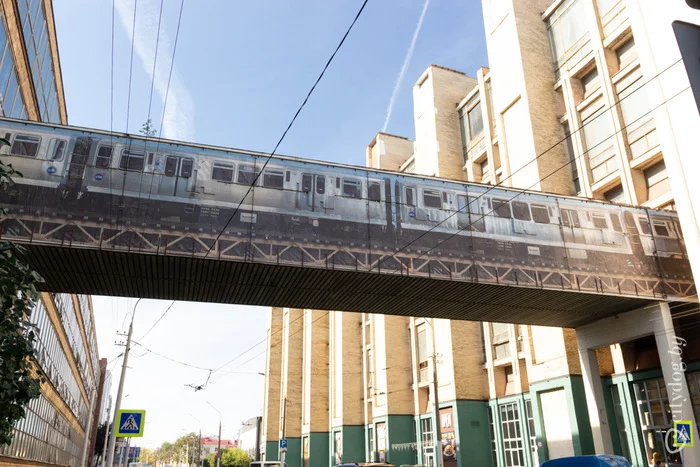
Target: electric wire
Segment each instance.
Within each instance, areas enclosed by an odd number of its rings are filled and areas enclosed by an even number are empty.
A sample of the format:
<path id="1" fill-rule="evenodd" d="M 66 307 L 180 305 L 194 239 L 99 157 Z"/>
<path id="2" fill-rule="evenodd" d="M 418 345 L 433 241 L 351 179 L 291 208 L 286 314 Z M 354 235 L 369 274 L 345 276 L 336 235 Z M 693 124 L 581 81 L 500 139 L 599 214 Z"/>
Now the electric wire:
<path id="1" fill-rule="evenodd" d="M 403 251 L 408 247 L 433 231 L 448 220 L 464 210 L 469 208 L 473 202 L 479 199 L 494 189 L 498 188 L 510 190 L 518 190 L 518 188 L 504 187 L 503 183 L 545 155 L 580 131 L 585 127 L 613 110 L 621 102 L 640 90 L 674 66 L 681 62 L 681 58 L 667 67 L 625 96 L 617 100 L 604 111 L 595 116 L 582 125 L 577 129 L 558 141 L 495 185 L 490 186 L 482 193 L 473 199 L 463 207 L 458 209 L 439 222 L 432 226 L 391 254 L 388 258 L 393 258 L 397 254 Z M 589 152 L 591 150 L 607 141 L 621 131 L 617 131 L 612 134 L 594 147 L 590 148 L 582 154 L 574 158 L 563 166 L 548 175 L 522 192 L 524 192 L 534 187 L 541 181 L 552 175 L 570 164 Z M 621 130 L 649 114 L 651 111 L 622 128 Z M 667 99 L 657 106 L 652 111 L 669 101 L 671 99 Z M 467 228 L 471 227 L 473 223 L 470 223 Z M 456 233 L 463 231 L 463 228 Z"/>
<path id="2" fill-rule="evenodd" d="M 153 330 L 156 326 L 167 314 L 174 305 L 176 301 L 174 300 L 173 300 L 165 311 L 161 315 L 156 321 L 138 340 L 141 341 Z"/>
<path id="3" fill-rule="evenodd" d="M 584 156 L 593 149 L 601 145 L 614 136 L 620 133 L 629 126 L 646 117 L 654 111 L 664 105 L 684 92 L 690 89 L 690 87 L 686 87 L 650 110 L 638 118 L 622 127 L 618 130 L 614 132 L 607 138 L 595 145 L 548 174 L 529 187 L 524 189 L 508 187 L 507 191 L 518 191 L 515 195 L 505 201 L 509 203 L 521 195 L 526 193 L 542 181 L 555 174 L 561 170 L 567 167 L 573 162 Z M 441 240 L 434 246 L 425 251 L 420 253 L 416 259 L 422 257 L 452 238 L 467 229 L 473 226 L 475 221 L 470 221 L 468 225 L 462 228 L 458 228 L 456 232 L 453 233 Z M 494 208 L 482 215 L 478 220 L 482 220 L 487 216 L 495 212 L 499 208 Z M 482 196 L 492 188 L 490 188 L 483 193 L 479 195 L 476 199 Z M 469 205 L 472 203 L 466 203 Z"/>
<path id="4" fill-rule="evenodd" d="M 133 71 L 133 61 L 135 41 L 135 36 L 137 9 L 137 4 L 138 0 L 134 0 L 134 10 L 132 27 L 131 50 L 129 73 L 127 103 L 126 122 L 126 126 L 125 133 L 129 134 L 128 133 L 130 112 L 130 102 L 131 90 Z"/>
<path id="5" fill-rule="evenodd" d="M 368 3 L 368 0 L 364 0 L 360 8 L 352 22 L 339 43 L 323 68 L 320 74 L 306 96 L 272 151 L 267 157 L 259 172 L 256 174 L 246 192 L 221 230 L 212 244 L 208 249 L 204 259 L 206 259 L 235 216 L 239 211 L 242 204 L 252 190 L 273 156 L 283 141 L 312 94 L 324 75 L 329 66 L 340 49 Z"/>

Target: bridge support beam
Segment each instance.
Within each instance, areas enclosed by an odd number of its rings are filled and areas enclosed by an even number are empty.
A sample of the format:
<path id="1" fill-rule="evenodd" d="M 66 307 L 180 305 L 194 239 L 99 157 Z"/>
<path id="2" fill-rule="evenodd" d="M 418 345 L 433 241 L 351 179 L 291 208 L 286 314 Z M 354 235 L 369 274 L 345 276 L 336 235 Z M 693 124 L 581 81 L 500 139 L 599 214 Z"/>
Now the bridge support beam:
<path id="1" fill-rule="evenodd" d="M 690 420 L 695 431 L 695 438 L 699 439 L 683 365 L 683 355 L 684 341 L 676 336 L 668 303 L 659 302 L 651 306 L 603 319 L 576 329 L 579 353 L 586 394 L 590 422 L 593 434 L 596 454 L 613 454 L 612 436 L 607 420 L 608 416 L 605 408 L 604 389 L 600 376 L 597 358 L 595 350 L 614 344 L 633 340 L 651 335 L 655 337 L 663 376 L 674 421 Z M 696 448 L 683 449 L 684 465 L 700 465 L 700 449 Z M 668 445 L 672 446 L 673 442 L 670 438 Z"/>

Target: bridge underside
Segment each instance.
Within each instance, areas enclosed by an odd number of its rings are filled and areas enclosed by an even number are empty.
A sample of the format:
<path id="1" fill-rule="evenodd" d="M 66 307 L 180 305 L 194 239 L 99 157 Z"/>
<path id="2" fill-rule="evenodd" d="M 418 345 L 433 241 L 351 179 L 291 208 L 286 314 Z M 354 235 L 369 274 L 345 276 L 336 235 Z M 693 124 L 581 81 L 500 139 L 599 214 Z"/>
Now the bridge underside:
<path id="1" fill-rule="evenodd" d="M 575 327 L 592 322 L 604 317 L 645 306 L 652 299 L 530 287 L 459 281 L 436 278 L 355 271 L 247 262 L 219 261 L 213 258 L 180 257 L 38 245 L 27 245 L 30 252 L 26 258 L 33 268 L 42 272 L 44 280 L 42 290 L 52 292 L 87 293 L 95 295 L 122 296 L 252 305 L 320 309 L 471 320 L 522 323 L 563 327 Z"/>

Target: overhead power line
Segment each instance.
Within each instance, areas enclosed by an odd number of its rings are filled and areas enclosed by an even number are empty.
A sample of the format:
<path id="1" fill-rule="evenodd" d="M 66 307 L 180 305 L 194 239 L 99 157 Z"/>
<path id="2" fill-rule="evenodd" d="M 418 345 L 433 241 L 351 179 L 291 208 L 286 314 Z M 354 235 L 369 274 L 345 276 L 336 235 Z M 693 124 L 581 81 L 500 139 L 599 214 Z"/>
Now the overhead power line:
<path id="1" fill-rule="evenodd" d="M 267 157 L 262 167 L 255 177 L 242 198 L 222 229 L 221 230 L 212 244 L 208 249 L 204 258 L 208 257 L 213 248 L 217 243 L 224 232 L 239 211 L 244 201 L 250 193 L 265 169 L 272 157 L 280 146 L 302 110 L 305 106 L 316 87 L 320 82 L 329 66 L 340 49 L 368 3 L 368 0 L 364 0 L 360 8 L 355 17 L 323 68 L 320 74 L 307 94 L 305 98 L 293 117 L 272 151 Z"/>

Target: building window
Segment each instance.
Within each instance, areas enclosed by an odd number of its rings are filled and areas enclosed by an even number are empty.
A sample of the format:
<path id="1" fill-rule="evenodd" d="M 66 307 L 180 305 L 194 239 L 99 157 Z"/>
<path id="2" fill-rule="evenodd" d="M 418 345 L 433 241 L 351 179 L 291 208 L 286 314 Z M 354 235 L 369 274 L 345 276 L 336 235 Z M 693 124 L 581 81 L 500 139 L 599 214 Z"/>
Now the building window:
<path id="1" fill-rule="evenodd" d="M 566 149 L 570 164 L 569 164 L 574 185 L 575 193 L 579 193 L 581 189 L 576 159 L 570 127 L 568 122 L 565 122 L 561 125 L 564 132 L 566 144 Z"/>
<path id="2" fill-rule="evenodd" d="M 618 166 L 615 151 L 614 140 L 613 136 L 614 134 L 608 110 L 603 104 L 601 97 L 580 111 L 581 113 L 584 140 L 586 145 L 587 154 L 590 165 L 592 177 L 594 183 L 617 170 Z"/>
<path id="3" fill-rule="evenodd" d="M 484 160 L 479 164 L 481 173 L 481 182 L 485 183 L 489 181 L 490 175 L 490 170 L 488 160 Z"/>
<path id="4" fill-rule="evenodd" d="M 379 455 L 379 462 L 383 463 L 386 462 L 386 422 L 381 422 L 376 424 L 377 436 L 377 448 Z"/>
<path id="5" fill-rule="evenodd" d="M 432 425 L 432 418 L 424 418 L 420 420 L 421 432 L 421 442 L 423 447 L 428 446 L 433 446 L 434 441 Z"/>
<path id="6" fill-rule="evenodd" d="M 26 118 L 26 111 L 22 97 L 19 91 L 18 81 L 17 77 L 11 49 L 8 42 L 3 22 L 0 20 L 0 94 L 1 100 L 0 102 L 3 115 L 15 118 L 22 117 Z"/>
<path id="7" fill-rule="evenodd" d="M 460 123 L 463 149 L 463 153 L 466 158 L 475 141 L 479 140 L 483 135 L 484 126 L 482 109 L 478 93 L 467 102 L 460 112 Z M 481 144 L 477 145 L 481 148 Z"/>
<path id="8" fill-rule="evenodd" d="M 632 158 L 636 158 L 659 146 L 659 142 L 648 96 L 643 88 L 644 82 L 641 70 L 638 66 L 616 84 L 616 88 L 619 103 L 623 118 L 624 129 Z"/>
<path id="9" fill-rule="evenodd" d="M 531 400 L 525 400 L 526 413 L 528 422 L 529 437 L 531 454 L 532 454 L 533 465 L 539 465 L 539 461 L 536 432 L 533 413 Z"/>
<path id="10" fill-rule="evenodd" d="M 498 360 L 511 357 L 510 351 L 508 328 L 509 325 L 505 323 L 491 323 L 492 337 L 492 343 L 494 351 L 494 359 Z"/>
<path id="11" fill-rule="evenodd" d="M 519 412 L 517 403 L 504 404 L 499 406 L 500 411 L 501 429 L 503 437 L 503 445 L 506 467 L 516 467 L 525 466 L 524 458 L 523 445 L 520 426 Z"/>
<path id="12" fill-rule="evenodd" d="M 673 462 L 681 463 L 680 453 L 675 452 L 674 446 L 667 446 L 665 442 L 667 430 L 672 429 L 672 415 L 663 378 L 651 380 L 635 383 L 634 387 L 640 422 L 648 459 L 652 458 L 654 452 L 659 453 L 666 464 Z M 672 435 L 667 438 L 672 444 Z"/>
<path id="13" fill-rule="evenodd" d="M 427 329 L 425 324 L 420 324 L 417 328 L 418 358 L 419 370 L 419 383 L 426 383 L 430 381 L 429 374 L 429 367 L 428 342 Z"/>
<path id="14" fill-rule="evenodd" d="M 583 76 L 580 81 L 582 86 L 584 95 L 584 99 L 587 98 L 600 88 L 600 80 L 599 73 L 595 67 Z"/>
<path id="15" fill-rule="evenodd" d="M 368 398 L 372 398 L 374 395 L 374 365 L 372 349 L 368 347 L 367 352 L 367 360 L 368 382 Z"/>
<path id="16" fill-rule="evenodd" d="M 495 435 L 494 414 L 494 407 L 490 406 L 488 410 L 489 431 L 491 444 L 492 466 L 498 466 L 497 458 L 496 441 Z"/>
<path id="17" fill-rule="evenodd" d="M 620 396 L 619 389 L 616 385 L 610 386 L 617 424 L 617 431 L 622 451 L 622 455 L 628 459 L 631 459 L 628 441 L 628 436 L 630 436 L 628 428 L 626 424 L 623 412 L 624 410 Z"/>
<path id="18" fill-rule="evenodd" d="M 568 60 L 572 59 L 572 63 L 578 63 L 591 49 L 587 24 L 587 20 L 590 16 L 590 2 L 583 0 L 566 0 L 546 20 L 552 50 L 554 65 L 556 72 Z"/>
<path id="19" fill-rule="evenodd" d="M 597 0 L 598 14 L 603 28 L 604 38 L 609 37 L 628 17 L 625 7 L 625 2 L 622 0 Z"/>
<path id="20" fill-rule="evenodd" d="M 620 203 L 626 203 L 627 201 L 626 195 L 622 186 L 623 185 L 618 185 L 613 188 L 609 190 L 604 193 L 604 198 L 608 201 Z"/>
<path id="21" fill-rule="evenodd" d="M 663 160 L 655 164 L 644 170 L 644 176 L 648 194 L 648 200 L 656 199 L 656 198 L 671 191 L 670 184 L 667 171 L 665 166 L 665 162 Z"/>
<path id="22" fill-rule="evenodd" d="M 631 38 L 618 47 L 615 51 L 618 63 L 619 68 L 620 70 L 624 68 L 628 65 L 636 60 L 638 56 L 634 40 L 635 39 Z"/>
<path id="23" fill-rule="evenodd" d="M 369 426 L 367 432 L 368 441 L 369 461 L 374 463 L 375 459 L 375 447 L 374 428 Z"/>
<path id="24" fill-rule="evenodd" d="M 691 402 L 696 421 L 700 420 L 700 372 L 687 373 L 687 380 L 689 393 L 691 398 Z"/>

